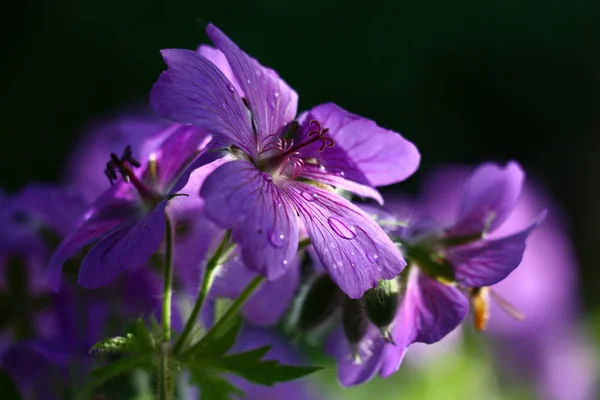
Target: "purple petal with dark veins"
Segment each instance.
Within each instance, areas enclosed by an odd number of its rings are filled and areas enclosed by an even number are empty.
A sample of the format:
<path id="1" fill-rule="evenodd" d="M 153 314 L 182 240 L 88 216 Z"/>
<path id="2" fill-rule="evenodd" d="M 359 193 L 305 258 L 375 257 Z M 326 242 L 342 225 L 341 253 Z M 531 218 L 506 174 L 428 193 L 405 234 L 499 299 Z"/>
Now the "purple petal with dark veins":
<path id="1" fill-rule="evenodd" d="M 310 121 L 314 119 L 318 121 L 323 129 L 328 128 L 326 136 L 332 138 L 335 142 L 334 146 L 319 152 L 322 143 L 318 141 L 302 150 L 302 157 L 314 157 L 331 173 L 340 175 L 348 180 L 373 187 L 387 185 L 402 181 L 414 173 L 420 164 L 420 154 L 414 144 L 407 140 L 397 133 L 377 126 L 375 122 L 348 112 L 331 103 L 326 103 L 318 106 L 310 110 L 304 118 L 304 123 L 294 142 L 300 143 L 310 139 L 306 136 L 315 127 L 310 125 Z"/>
<path id="2" fill-rule="evenodd" d="M 216 66 L 205 58 L 191 50 L 171 49 L 162 51 L 163 58 L 170 68 L 163 72 L 153 87 L 150 97 L 153 108 L 161 116 L 187 124 L 192 124 L 211 133 L 225 143 L 234 144 L 252 156 L 256 156 L 256 146 L 249 113 L 245 105 L 233 86 Z"/>
<path id="3" fill-rule="evenodd" d="M 310 165 L 304 165 L 302 172 L 301 177 L 330 185 L 342 189 L 349 191 L 356 195 L 373 199 L 377 201 L 381 205 L 383 205 L 384 201 L 381 195 L 377 190 L 370 186 L 361 184 L 344 178 L 343 176 L 334 174 L 329 172 L 324 168 Z"/>
<path id="4" fill-rule="evenodd" d="M 198 53 L 213 63 L 225 76 L 228 80 L 232 83 L 240 97 L 244 98 L 245 96 L 244 92 L 239 84 L 225 55 L 220 50 L 208 45 L 200 45 L 198 48 Z"/>
<path id="5" fill-rule="evenodd" d="M 457 247 L 449 249 L 446 255 L 453 266 L 456 274 L 456 280 L 461 284 L 468 287 L 481 287 L 493 285 L 506 278 L 521 262 L 526 246 L 526 240 L 529 235 L 545 219 L 546 211 L 537 217 L 534 223 L 527 228 L 517 233 L 503 238 L 490 240 L 482 240 L 470 245 Z"/>
<path id="6" fill-rule="evenodd" d="M 503 223 L 512 211 L 521 192 L 525 176 L 520 166 L 512 160 L 504 167 L 490 163 L 483 164 L 475 170 L 466 183 L 460 211 L 457 221 L 447 234 L 451 236 L 459 236 L 476 234 L 485 231 L 492 232 Z"/>
<path id="7" fill-rule="evenodd" d="M 297 111 L 298 95 L 280 78 L 276 72 L 259 64 L 257 60 L 250 57 L 214 25 L 209 24 L 206 30 L 207 34 L 214 44 L 226 57 L 239 86 L 243 92 L 243 96 L 247 99 L 257 132 L 258 146 L 262 148 L 267 143 L 262 143 L 269 135 L 279 135 L 284 127 L 295 118 Z"/>
<path id="8" fill-rule="evenodd" d="M 223 164 L 207 178 L 202 187 L 200 194 L 204 198 L 206 215 L 222 228 L 231 229 L 232 240 L 240 245 L 243 261 L 247 267 L 265 276 L 270 280 L 277 279 L 284 274 L 295 256 L 298 244 L 298 219 L 292 206 L 276 185 L 270 175 L 259 170 L 249 162 L 238 160 Z"/>
<path id="9" fill-rule="evenodd" d="M 83 220 L 77 228 L 63 240 L 50 259 L 46 272 L 48 281 L 53 290 L 58 291 L 61 285 L 63 264 L 78 251 L 129 219 L 136 218 L 141 212 L 139 200 L 132 186 L 120 181 L 108 189 L 88 210 L 84 215 Z"/>
<path id="10" fill-rule="evenodd" d="M 78 283 L 87 288 L 96 288 L 104 286 L 110 283 L 123 271 L 140 267 L 145 264 L 158 248 L 162 241 L 164 235 L 166 222 L 165 217 L 165 208 L 167 203 L 163 200 L 153 210 L 146 214 L 144 219 L 123 223 L 101 238 L 85 257 L 79 271 Z"/>
<path id="11" fill-rule="evenodd" d="M 406 265 L 402 255 L 387 235 L 371 217 L 354 205 L 336 194 L 302 182 L 290 182 L 281 188 L 294 205 L 307 231 L 316 254 L 336 284 L 351 298 L 360 298 L 365 291 L 377 285 L 380 279 L 390 279 L 398 275 Z"/>

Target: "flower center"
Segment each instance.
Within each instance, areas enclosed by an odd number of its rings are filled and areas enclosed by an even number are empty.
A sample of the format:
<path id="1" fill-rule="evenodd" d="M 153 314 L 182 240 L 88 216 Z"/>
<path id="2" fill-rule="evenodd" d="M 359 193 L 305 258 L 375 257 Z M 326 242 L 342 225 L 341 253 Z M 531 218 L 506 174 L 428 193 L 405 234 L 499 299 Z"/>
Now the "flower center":
<path id="1" fill-rule="evenodd" d="M 106 165 L 104 172 L 112 185 L 118 180 L 118 173 L 126 183 L 130 183 L 134 186 L 146 204 L 154 204 L 158 201 L 160 201 L 160 196 L 150 187 L 139 178 L 134 172 L 132 168 L 138 168 L 141 166 L 140 162 L 133 158 L 132 153 L 131 146 L 127 145 L 120 159 L 115 153 L 110 153 L 110 160 Z"/>
<path id="2" fill-rule="evenodd" d="M 306 136 L 307 140 L 295 145 L 294 140 L 282 138 L 275 135 L 268 136 L 265 140 L 271 140 L 263 148 L 259 154 L 271 153 L 262 164 L 272 170 L 269 172 L 277 172 L 281 175 L 285 174 L 294 179 L 301 175 L 305 161 L 301 154 L 301 150 L 317 142 L 322 142 L 316 152 L 323 152 L 326 148 L 330 148 L 335 145 L 335 141 L 327 135 L 329 128 L 323 128 L 318 121 L 313 119 L 308 124 L 311 129 Z"/>

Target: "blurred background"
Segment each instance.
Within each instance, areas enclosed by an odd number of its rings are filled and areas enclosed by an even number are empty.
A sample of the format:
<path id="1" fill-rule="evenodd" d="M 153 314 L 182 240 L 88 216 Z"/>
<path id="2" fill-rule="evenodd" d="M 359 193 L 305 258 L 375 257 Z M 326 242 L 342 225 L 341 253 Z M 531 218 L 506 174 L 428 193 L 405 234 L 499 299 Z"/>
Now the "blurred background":
<path id="1" fill-rule="evenodd" d="M 600 230 L 600 70 L 600 3 L 593 0 L 538 0 L 397 2 L 374 0 L 356 3 L 327 0 L 190 1 L 90 0 L 84 2 L 33 0 L 13 4 L 12 26 L 3 25 L 5 42 L 1 79 L 0 116 L 4 124 L 0 166 L 0 186 L 7 192 L 15 191 L 30 181 L 57 181 L 64 172 L 64 162 L 76 138 L 96 121 L 127 107 L 146 107 L 151 86 L 165 67 L 158 52 L 163 48 L 193 48 L 208 41 L 198 20 L 215 23 L 252 56 L 274 69 L 300 94 L 300 110 L 329 100 L 355 113 L 374 119 L 382 126 L 399 131 L 418 146 L 424 158 L 419 172 L 400 187 L 414 193 L 428 170 L 446 162 L 475 164 L 484 160 L 518 160 L 532 177 L 546 186 L 566 215 L 580 267 L 583 322 L 597 339 L 600 331 L 600 270 L 596 256 Z M 341 398 L 384 392 L 393 399 L 413 392 L 414 398 L 474 398 L 469 390 L 496 390 L 495 372 L 486 366 L 485 352 L 469 352 L 469 343 L 463 352 L 446 357 L 430 370 L 436 374 L 419 374 L 419 367 L 405 369 L 389 381 L 378 381 L 355 391 L 337 391 Z M 334 387 L 333 370 L 322 374 L 324 387 Z M 442 395 L 433 393 L 442 386 Z"/>

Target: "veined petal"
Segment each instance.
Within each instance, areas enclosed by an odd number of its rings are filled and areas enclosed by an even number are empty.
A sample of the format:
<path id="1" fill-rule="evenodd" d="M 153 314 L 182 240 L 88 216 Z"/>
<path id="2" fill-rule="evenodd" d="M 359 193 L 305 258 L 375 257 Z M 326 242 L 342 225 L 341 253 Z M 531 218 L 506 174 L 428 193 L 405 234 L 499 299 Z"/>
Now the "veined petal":
<path id="1" fill-rule="evenodd" d="M 245 96 L 244 92 L 241 88 L 237 80 L 225 55 L 220 50 L 208 45 L 200 45 L 198 49 L 198 53 L 213 63 L 225 76 L 228 80 L 232 83 L 240 97 L 244 98 Z"/>
<path id="2" fill-rule="evenodd" d="M 298 223 L 296 214 L 292 206 L 272 180 L 271 175 L 262 172 L 249 162 L 238 160 L 224 164 L 214 171 L 205 181 L 200 193 L 205 201 L 206 215 L 222 228 L 231 229 L 232 240 L 241 246 L 242 259 L 247 267 L 265 276 L 270 280 L 276 279 L 283 275 L 295 256 L 298 244 Z"/>
<path id="3" fill-rule="evenodd" d="M 299 284 L 299 257 L 294 257 L 289 266 L 288 270 L 278 279 L 264 282 L 259 288 L 248 300 L 242 309 L 242 313 L 247 320 L 254 324 L 262 326 L 268 326 L 276 324 L 283 315 L 289 306 Z M 211 292 L 214 296 L 236 298 L 256 275 L 243 264 L 240 257 L 236 255 L 232 260 L 222 267 L 222 272 L 215 280 Z"/>
<path id="4" fill-rule="evenodd" d="M 294 204 L 298 213 L 306 228 L 316 254 L 338 286 L 351 298 L 360 298 L 365 291 L 377 285 L 380 279 L 391 279 L 400 273 L 406 264 L 400 252 L 376 222 L 356 206 L 336 194 L 302 182 L 289 182 L 282 189 Z"/>
<path id="5" fill-rule="evenodd" d="M 407 347 L 416 342 L 431 344 L 437 342 L 457 327 L 466 315 L 469 309 L 469 304 L 467 299 L 457 288 L 437 282 L 420 272 L 416 267 L 410 271 L 405 294 L 401 300 L 401 304 L 392 329 L 392 336 L 397 346 L 386 346 L 383 357 L 382 366 L 380 372 L 381 376 L 385 377 L 390 375 L 397 370 L 404 356 Z"/>
<path id="6" fill-rule="evenodd" d="M 215 45 L 226 57 L 239 86 L 248 102 L 257 133 L 258 147 L 264 147 L 263 141 L 270 135 L 278 135 L 287 124 L 295 118 L 297 111 L 298 94 L 280 78 L 276 72 L 259 64 L 258 61 L 244 53 L 239 47 L 214 25 L 209 24 L 206 30 L 207 34 Z"/>
<path id="7" fill-rule="evenodd" d="M 168 49 L 161 52 L 169 69 L 163 72 L 153 87 L 150 97 L 153 108 L 161 116 L 187 124 L 192 124 L 211 133 L 219 138 L 222 143 L 234 144 L 252 156 L 256 156 L 256 147 L 249 112 L 232 84 L 215 65 L 194 51 L 179 49 Z"/>
<path id="8" fill-rule="evenodd" d="M 110 283 L 123 271 L 140 267 L 146 263 L 158 248 L 163 238 L 166 224 L 165 213 L 166 201 L 162 201 L 142 219 L 121 224 L 103 237 L 99 241 L 90 251 L 83 260 L 79 271 L 78 284 L 88 288 L 96 288 L 104 286 Z"/>
<path id="9" fill-rule="evenodd" d="M 371 198 L 377 201 L 381 205 L 383 205 L 384 201 L 380 193 L 375 189 L 369 185 L 362 184 L 346 179 L 342 176 L 331 173 L 326 170 L 316 166 L 308 165 L 304 165 L 301 177 L 334 186 L 335 187 L 349 191 L 359 196 L 364 197 Z"/>
<path id="10" fill-rule="evenodd" d="M 303 150 L 303 157 L 314 157 L 331 173 L 341 175 L 346 179 L 357 182 L 364 185 L 377 186 L 389 185 L 404 180 L 414 173 L 420 164 L 420 154 L 414 144 L 407 140 L 397 133 L 377 126 L 375 122 L 348 112 L 334 104 L 328 103 L 317 106 L 310 110 L 304 119 L 304 123 L 300 133 L 298 143 L 308 140 L 307 135 L 313 128 L 310 124 L 311 119 L 317 120 L 321 125 L 323 129 L 328 128 L 327 136 L 335 140 L 335 145 L 320 152 L 321 143 L 317 142 Z"/>
<path id="11" fill-rule="evenodd" d="M 515 234 L 499 239 L 479 241 L 471 245 L 456 247 L 449 250 L 446 256 L 454 267 L 457 281 L 466 287 L 481 287 L 493 285 L 506 278 L 521 262 L 525 250 L 527 237 L 545 219 L 545 210 L 529 227 Z"/>
<path id="12" fill-rule="evenodd" d="M 353 352 L 341 328 L 333 332 L 327 340 L 325 346 L 325 352 L 329 355 L 336 358 L 337 362 L 338 379 L 343 386 L 347 387 L 360 384 L 370 379 L 377 371 L 381 365 L 385 344 L 378 329 L 372 325 L 363 339 L 359 344 L 357 348 L 361 361 L 357 362 L 354 357 Z"/>
<path id="13" fill-rule="evenodd" d="M 448 234 L 454 236 L 470 235 L 480 233 L 484 231 L 491 232 L 500 226 L 506 219 L 512 211 L 521 192 L 525 176 L 523 171 L 518 163 L 511 161 L 504 167 L 491 163 L 484 164 L 477 168 L 467 181 L 458 219 Z"/>
<path id="14" fill-rule="evenodd" d="M 83 247 L 91 243 L 123 222 L 136 216 L 140 211 L 140 206 L 137 202 L 133 187 L 123 182 L 119 181 L 105 192 L 90 208 L 86 213 L 83 220 L 77 229 L 66 237 L 56 250 L 49 261 L 46 273 L 48 281 L 53 290 L 59 291 L 62 280 L 62 268 L 64 263 Z"/>

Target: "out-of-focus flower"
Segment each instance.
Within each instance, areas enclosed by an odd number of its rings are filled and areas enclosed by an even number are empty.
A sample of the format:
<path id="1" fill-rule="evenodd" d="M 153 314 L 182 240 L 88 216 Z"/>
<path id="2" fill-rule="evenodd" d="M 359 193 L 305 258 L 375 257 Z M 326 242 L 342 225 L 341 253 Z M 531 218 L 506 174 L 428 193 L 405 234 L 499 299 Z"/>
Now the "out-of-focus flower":
<path id="1" fill-rule="evenodd" d="M 378 326 L 382 334 L 371 324 L 357 339 L 338 333 L 333 335 L 329 345 L 329 352 L 339 360 L 339 378 L 343 385 L 357 384 L 369 379 L 376 371 L 385 378 L 397 370 L 408 346 L 417 342 L 429 344 L 437 342 L 458 326 L 468 312 L 469 304 L 466 295 L 471 299 L 473 311 L 479 328 L 484 328 L 489 311 L 489 305 L 483 295 L 487 288 L 508 276 L 520 263 L 525 247 L 525 239 L 544 217 L 544 213 L 534 219 L 534 223 L 517 233 L 498 239 L 489 238 L 490 234 L 497 230 L 512 212 L 521 190 L 524 175 L 517 163 L 509 163 L 505 168 L 490 163 L 480 166 L 465 182 L 462 191 L 462 201 L 457 217 L 451 221 L 435 221 L 422 210 L 411 210 L 416 221 L 413 229 L 404 231 L 402 237 L 398 237 L 396 225 L 392 224 L 391 235 L 402 244 L 411 265 L 401 275 L 397 298 L 400 304 L 397 309 L 388 307 L 396 313 L 384 324 L 379 324 L 367 311 L 367 317 Z M 381 212 L 374 215 L 379 221 L 394 220 L 393 215 Z M 445 197 L 436 193 L 439 208 L 445 207 Z M 363 300 L 368 312 L 368 304 Z"/>
<path id="2" fill-rule="evenodd" d="M 154 108 L 161 116 L 200 127 L 214 134 L 214 147 L 226 151 L 226 162 L 209 175 L 201 190 L 201 195 L 206 203 L 206 215 L 222 228 L 231 229 L 233 240 L 239 244 L 245 265 L 272 280 L 284 276 L 297 252 L 300 220 L 306 230 L 319 257 L 334 281 L 351 297 L 358 298 L 381 279 L 388 279 L 397 275 L 405 265 L 403 258 L 384 232 L 361 210 L 334 192 L 333 187 L 345 189 L 360 195 L 382 200 L 374 187 L 398 182 L 410 176 L 417 168 L 420 157 L 414 145 L 395 133 L 378 127 L 374 122 L 349 113 L 332 104 L 321 105 L 300 116 L 296 122 L 297 95 L 274 71 L 264 67 L 246 54 L 216 27 L 209 24 L 207 33 L 217 48 L 201 47 L 199 52 L 187 50 L 163 50 L 162 55 L 169 67 L 161 76 L 152 90 L 151 101 Z"/>
<path id="3" fill-rule="evenodd" d="M 169 201 L 187 184 L 190 173 L 196 168 L 192 164 L 204 150 L 210 138 L 205 132 L 194 127 L 175 124 L 158 134 L 161 141 L 155 152 L 149 154 L 147 158 L 140 162 L 133 158 L 131 150 L 128 146 L 122 157 L 111 154 L 111 160 L 107 166 L 106 173 L 112 184 L 92 205 L 85 214 L 81 223 L 62 243 L 50 260 L 47 275 L 50 283 L 56 291 L 60 287 L 63 263 L 83 247 L 95 241 L 95 243 L 82 262 L 79 272 L 78 283 L 87 288 L 97 288 L 112 282 L 116 276 L 125 270 L 140 267 L 145 264 L 158 248 L 162 241 L 166 225 L 165 210 Z M 196 201 L 194 196 L 185 200 Z"/>
<path id="4" fill-rule="evenodd" d="M 83 129 L 81 137 L 71 151 L 64 170 L 64 177 L 68 184 L 76 186 L 88 202 L 92 202 L 106 190 L 108 184 L 103 171 L 106 165 L 108 155 L 112 153 L 120 153 L 128 144 L 133 149 L 137 158 L 145 161 L 165 137 L 160 136 L 161 132 L 168 134 L 167 128 L 170 123 L 147 112 L 133 110 L 128 113 L 123 113 L 114 117 L 90 123 L 88 127 Z"/>

